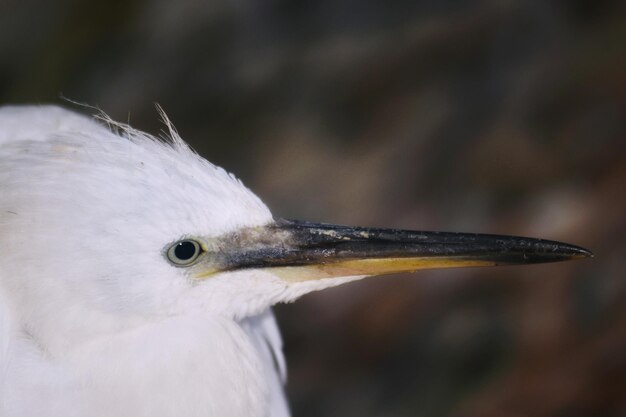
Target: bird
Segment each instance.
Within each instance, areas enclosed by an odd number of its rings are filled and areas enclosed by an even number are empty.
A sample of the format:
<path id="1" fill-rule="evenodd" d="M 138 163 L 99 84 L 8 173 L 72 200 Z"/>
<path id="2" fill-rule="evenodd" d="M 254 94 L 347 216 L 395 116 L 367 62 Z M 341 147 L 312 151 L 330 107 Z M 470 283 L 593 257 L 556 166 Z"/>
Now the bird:
<path id="1" fill-rule="evenodd" d="M 138 417 L 290 416 L 284 389 L 286 370 L 280 333 L 271 306 L 295 300 L 305 294 L 372 276 L 436 268 L 525 264 L 587 258 L 593 254 L 584 248 L 560 242 L 512 236 L 357 227 L 275 218 L 266 204 L 233 175 L 205 160 L 183 141 L 163 111 L 159 111 L 166 127 L 164 137 L 152 136 L 101 114 L 87 115 L 55 105 L 7 105 L 0 108 L 0 415 L 7 417 Z"/>

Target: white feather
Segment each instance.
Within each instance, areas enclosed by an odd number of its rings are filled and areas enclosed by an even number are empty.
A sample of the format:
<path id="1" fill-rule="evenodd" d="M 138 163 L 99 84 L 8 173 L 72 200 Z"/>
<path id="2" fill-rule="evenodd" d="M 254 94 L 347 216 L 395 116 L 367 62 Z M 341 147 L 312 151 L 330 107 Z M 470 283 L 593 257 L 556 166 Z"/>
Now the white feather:
<path id="1" fill-rule="evenodd" d="M 272 217 L 265 205 L 230 174 L 200 158 L 187 147 L 169 124 L 171 140 L 162 141 L 118 123 L 119 135 L 93 119 L 53 106 L 13 106 L 0 109 L 0 291 L 0 416 L 231 416 L 270 415 L 270 410 L 285 410 L 281 387 L 268 380 L 267 345 L 259 344 L 261 338 L 271 345 L 275 356 L 281 358 L 280 339 L 266 311 L 256 328 L 235 318 L 245 316 L 229 298 L 205 297 L 203 303 L 185 302 L 185 298 L 202 299 L 202 293 L 220 293 L 195 284 L 162 258 L 163 247 L 187 234 L 217 235 L 241 227 L 267 223 Z M 254 311 L 268 310 L 269 301 Z"/>

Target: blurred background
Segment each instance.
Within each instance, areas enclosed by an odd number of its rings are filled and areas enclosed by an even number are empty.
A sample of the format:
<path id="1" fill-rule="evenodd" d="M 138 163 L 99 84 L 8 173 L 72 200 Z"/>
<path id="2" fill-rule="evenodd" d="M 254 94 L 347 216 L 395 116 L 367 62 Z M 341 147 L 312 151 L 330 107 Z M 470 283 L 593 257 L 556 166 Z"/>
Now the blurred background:
<path id="1" fill-rule="evenodd" d="M 239 175 L 271 207 L 276 216 L 355 225 L 527 235 L 576 243 L 595 251 L 595 259 L 561 264 L 437 271 L 372 279 L 314 294 L 275 309 L 283 331 L 290 372 L 288 390 L 294 416 L 626 416 L 626 8 L 624 2 L 607 0 L 502 1 L 244 0 L 211 1 L 125 0 L 90 2 L 75 0 L 0 0 L 0 103 L 59 103 L 87 112 L 60 97 L 97 106 L 115 118 L 157 135 L 162 131 L 153 103 L 161 103 L 184 138 L 207 159 Z"/>

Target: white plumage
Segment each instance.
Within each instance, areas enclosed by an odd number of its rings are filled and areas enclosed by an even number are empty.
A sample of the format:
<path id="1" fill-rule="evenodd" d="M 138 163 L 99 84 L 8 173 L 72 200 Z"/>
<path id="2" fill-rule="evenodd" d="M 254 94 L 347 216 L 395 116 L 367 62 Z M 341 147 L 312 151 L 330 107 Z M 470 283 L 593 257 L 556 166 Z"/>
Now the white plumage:
<path id="1" fill-rule="evenodd" d="M 218 235 L 241 227 L 264 224 L 271 220 L 269 209 L 234 177 L 197 156 L 172 132 L 167 143 L 122 126 L 118 135 L 97 121 L 54 106 L 15 107 L 0 109 L 0 326 L 0 416 L 244 416 L 287 415 L 278 373 L 285 375 L 280 336 L 269 307 L 287 285 L 269 286 L 267 297 L 254 284 L 266 273 L 245 271 L 224 285 L 219 278 L 196 283 L 166 262 L 162 254 L 164 245 L 190 234 Z M 274 369 L 274 356 L 283 370 Z"/>

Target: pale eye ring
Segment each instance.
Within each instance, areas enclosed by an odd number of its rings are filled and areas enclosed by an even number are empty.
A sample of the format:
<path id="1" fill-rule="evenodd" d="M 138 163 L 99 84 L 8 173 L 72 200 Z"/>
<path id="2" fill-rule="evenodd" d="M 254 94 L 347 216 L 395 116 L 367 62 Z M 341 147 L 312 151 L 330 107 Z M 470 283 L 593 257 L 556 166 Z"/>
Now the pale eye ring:
<path id="1" fill-rule="evenodd" d="M 202 252 L 202 247 L 197 241 L 190 239 L 185 239 L 175 243 L 168 249 L 166 254 L 169 261 L 177 266 L 188 266 L 194 262 Z"/>

